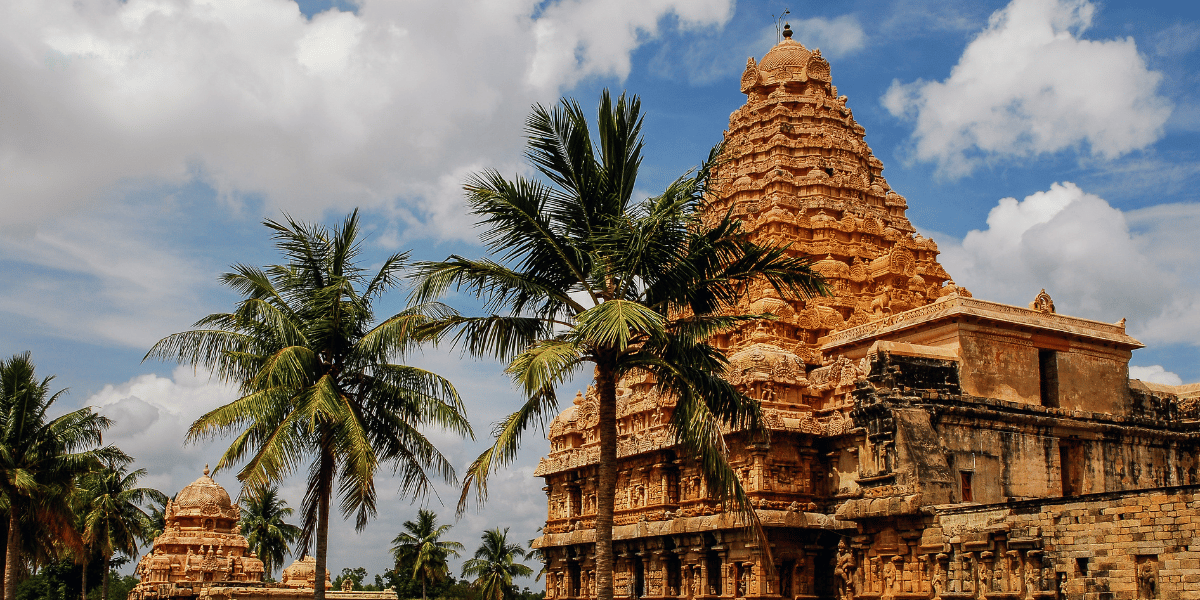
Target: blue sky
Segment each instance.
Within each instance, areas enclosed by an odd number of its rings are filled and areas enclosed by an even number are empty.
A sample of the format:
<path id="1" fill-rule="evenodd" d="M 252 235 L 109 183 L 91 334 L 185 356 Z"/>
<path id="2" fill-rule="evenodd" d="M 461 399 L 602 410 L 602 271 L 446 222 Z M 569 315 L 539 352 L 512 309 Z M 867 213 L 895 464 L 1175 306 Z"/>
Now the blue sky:
<path id="1" fill-rule="evenodd" d="M 1060 312 L 1109 321 L 1127 318 L 1129 332 L 1149 346 L 1133 355 L 1137 375 L 1165 382 L 1200 382 L 1200 197 L 1200 7 L 1186 2 L 1030 0 L 970 2 L 932 0 L 811 3 L 655 0 L 337 2 L 153 0 L 58 2 L 14 1 L 0 8 L 0 199 L 5 209 L 0 233 L 0 352 L 32 351 L 41 371 L 71 390 L 63 408 L 93 404 L 119 421 L 108 437 L 140 458 L 152 484 L 172 494 L 220 454 L 221 442 L 181 448 L 180 434 L 194 416 L 231 398 L 229 388 L 187 369 L 140 360 L 152 342 L 236 301 L 216 280 L 234 262 L 266 264 L 276 260 L 260 220 L 282 213 L 333 223 L 358 205 L 370 234 L 368 257 L 410 248 L 418 260 L 482 253 L 458 190 L 466 175 L 481 168 L 521 171 L 521 126 L 531 104 L 571 96 L 592 108 L 601 88 L 631 91 L 643 99 L 648 149 L 638 188 L 649 195 L 701 160 L 744 100 L 737 83 L 748 56 L 761 57 L 777 39 L 773 17 L 790 6 L 795 39 L 824 53 L 892 188 L 908 198 L 912 223 L 938 242 L 947 271 L 978 297 L 1023 305 L 1046 287 Z M 540 482 L 529 475 L 546 445 L 534 435 L 515 469 L 496 480 L 493 502 L 458 521 L 453 534 L 472 550 L 483 527 L 510 526 L 517 539 L 529 539 L 545 514 Z M 517 399 L 496 365 L 464 361 L 446 349 L 411 358 L 456 382 L 482 435 Z M 384 496 L 379 519 L 361 535 L 347 523 L 335 526 L 331 566 L 386 567 L 386 545 L 417 507 L 407 499 Z M 465 465 L 481 445 L 439 438 L 456 464 Z M 443 508 L 432 505 L 451 519 L 454 491 L 442 489 Z M 401 308 L 402 293 L 381 305 L 380 314 Z M 283 490 L 294 506 L 300 501 L 298 482 Z M 236 494 L 234 479 L 226 473 L 218 478 Z"/>

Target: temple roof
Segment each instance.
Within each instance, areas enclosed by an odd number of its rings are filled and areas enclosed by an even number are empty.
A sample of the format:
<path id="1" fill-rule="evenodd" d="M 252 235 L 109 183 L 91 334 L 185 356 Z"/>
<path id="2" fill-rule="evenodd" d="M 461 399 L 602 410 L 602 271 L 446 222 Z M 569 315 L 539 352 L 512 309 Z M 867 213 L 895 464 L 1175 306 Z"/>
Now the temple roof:
<path id="1" fill-rule="evenodd" d="M 232 515 L 234 511 L 232 501 L 226 490 L 210 477 L 208 466 L 206 465 L 202 476 L 181 490 L 174 500 L 174 505 L 178 511 L 196 510 L 203 514 L 211 514 Z"/>

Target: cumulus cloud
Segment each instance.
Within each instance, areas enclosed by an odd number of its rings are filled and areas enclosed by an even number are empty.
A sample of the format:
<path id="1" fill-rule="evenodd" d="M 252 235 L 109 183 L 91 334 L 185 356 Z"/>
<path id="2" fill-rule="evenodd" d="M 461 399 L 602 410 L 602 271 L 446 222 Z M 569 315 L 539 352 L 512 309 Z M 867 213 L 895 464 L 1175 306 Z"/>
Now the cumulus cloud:
<path id="1" fill-rule="evenodd" d="M 87 0 L 70 4 L 21 0 L 0 4 L 0 74 L 6 89 L 0 101 L 0 193 L 6 200 L 6 228 L 18 229 L 97 203 L 103 190 L 147 182 L 179 184 L 200 179 L 232 202 L 248 196 L 266 198 L 268 212 L 280 207 L 309 218 L 331 208 L 404 206 L 434 237 L 468 238 L 453 210 L 445 210 L 444 180 L 485 159 L 490 166 L 519 160 L 520 126 L 531 102 L 550 101 L 584 77 L 627 75 L 630 51 L 657 34 L 668 15 L 683 28 L 719 26 L 731 17 L 731 1 L 625 0 L 618 6 L 606 0 L 426 3 L 361 2 L 357 14 L 331 9 L 306 19 L 291 0 L 189 2 L 184 0 Z"/>
<path id="2" fill-rule="evenodd" d="M 915 122 L 912 153 L 917 160 L 936 162 L 942 175 L 963 176 L 987 159 L 1029 156 L 1086 146 L 1091 155 L 1110 160 L 1157 141 L 1171 112 L 1171 103 L 1157 93 L 1162 74 L 1149 70 L 1133 39 L 1091 40 L 1082 37 L 1092 21 L 1096 6 L 1084 0 L 1013 0 L 1008 6 L 992 15 L 986 28 L 972 40 L 947 79 L 940 81 L 893 82 L 881 101 L 890 114 Z"/>
<path id="3" fill-rule="evenodd" d="M 943 264 L 958 282 L 981 298 L 1020 305 L 1030 302 L 1042 287 L 1054 298 L 1058 312 L 1110 322 L 1128 318 L 1127 329 L 1145 343 L 1194 343 L 1200 334 L 1200 282 L 1193 276 L 1200 268 L 1200 240 L 1194 233 L 1200 226 L 1200 204 L 1174 204 L 1124 211 L 1066 181 L 1018 200 L 1003 197 L 988 215 L 986 229 L 970 231 L 961 241 L 947 240 L 941 244 Z"/>
<path id="4" fill-rule="evenodd" d="M 1170 371 L 1166 371 L 1164 367 L 1160 365 L 1143 366 L 1137 366 L 1129 365 L 1129 378 L 1136 379 L 1147 382 L 1168 385 L 1182 385 L 1182 380 L 1180 376 Z"/>
<path id="5" fill-rule="evenodd" d="M 107 385 L 84 402 L 114 421 L 114 425 L 106 432 L 104 443 L 114 444 L 136 459 L 138 468 L 147 468 L 148 474 L 145 484 L 171 495 L 198 477 L 200 468 L 206 463 L 215 464 L 224 447 L 217 441 L 184 446 L 183 442 L 188 428 L 197 417 L 237 397 L 235 387 L 213 380 L 209 373 L 178 366 L 168 378 L 148 373 L 119 384 Z M 228 482 L 221 480 L 233 496 L 240 490 L 235 480 Z"/>

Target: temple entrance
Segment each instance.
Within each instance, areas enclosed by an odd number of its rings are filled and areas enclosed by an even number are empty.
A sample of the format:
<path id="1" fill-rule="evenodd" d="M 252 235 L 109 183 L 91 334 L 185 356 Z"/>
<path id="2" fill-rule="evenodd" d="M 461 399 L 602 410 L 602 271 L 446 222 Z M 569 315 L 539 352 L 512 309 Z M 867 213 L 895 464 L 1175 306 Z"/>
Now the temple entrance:
<path id="1" fill-rule="evenodd" d="M 581 569 L 579 564 L 575 562 L 570 562 L 567 567 L 569 583 L 568 584 L 568 594 L 572 597 L 579 597 L 581 592 Z"/>
<path id="2" fill-rule="evenodd" d="M 644 594 L 644 565 L 641 558 L 636 558 L 633 562 L 633 580 L 632 584 L 633 590 L 632 597 L 637 598 L 641 598 Z"/>

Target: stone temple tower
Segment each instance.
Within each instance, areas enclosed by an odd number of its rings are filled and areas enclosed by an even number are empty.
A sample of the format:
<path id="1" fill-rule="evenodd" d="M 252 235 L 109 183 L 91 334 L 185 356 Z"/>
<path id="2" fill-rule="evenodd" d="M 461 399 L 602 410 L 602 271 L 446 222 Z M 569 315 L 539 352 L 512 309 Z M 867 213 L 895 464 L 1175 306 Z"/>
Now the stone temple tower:
<path id="1" fill-rule="evenodd" d="M 906 217 L 906 199 L 892 190 L 882 175 L 883 167 L 864 139 L 865 129 L 855 121 L 845 96 L 839 96 L 831 77 L 830 65 L 820 54 L 791 39 L 791 29 L 784 27 L 784 40 L 768 52 L 758 64 L 750 57 L 741 79 L 741 91 L 747 95 L 747 103 L 731 115 L 722 164 L 715 171 L 717 182 L 710 212 L 715 219 L 731 208 L 759 243 L 790 244 L 793 253 L 811 257 L 815 268 L 833 288 L 833 296 L 788 302 L 778 299 L 769 285 L 748 295 L 755 305 L 739 308 L 778 314 L 780 321 L 751 325 L 718 338 L 717 345 L 732 353 L 753 342 L 767 342 L 796 354 L 808 365 L 822 364 L 818 339 L 830 333 L 930 303 L 954 288 L 942 289 L 949 276 L 937 261 L 938 249 L 933 240 L 920 237 Z"/>
<path id="2" fill-rule="evenodd" d="M 624 376 L 617 388 L 618 463 L 613 535 L 616 596 L 648 600 L 1036 600 L 1111 598 L 1197 598 L 1196 536 L 1200 534 L 1200 384 L 1169 386 L 1129 380 L 1128 360 L 1142 344 L 1125 333 L 1125 321 L 1105 323 L 1058 314 L 1044 289 L 1027 308 L 980 300 L 955 285 L 937 261 L 937 244 L 917 234 L 905 215 L 907 201 L 891 189 L 820 53 L 793 40 L 785 27 L 783 39 L 758 62 L 751 57 L 739 84 L 748 101 L 731 115 L 706 219 L 732 212 L 758 242 L 785 245 L 793 255 L 809 257 L 831 287 L 831 295 L 804 300 L 781 298 L 768 284 L 751 288 L 738 312 L 774 313 L 778 320 L 755 322 L 715 337 L 730 362 L 724 378 L 760 405 L 769 443 L 740 431 L 724 431 L 728 460 L 746 491 L 766 538 L 754 535 L 709 490 L 693 457 L 676 445 L 668 424 L 676 401 L 644 373 Z M 550 451 L 534 473 L 546 479 L 547 521 L 535 545 L 545 556 L 548 600 L 589 600 L 596 596 L 595 529 L 598 462 L 598 401 L 591 388 L 549 424 Z"/>

